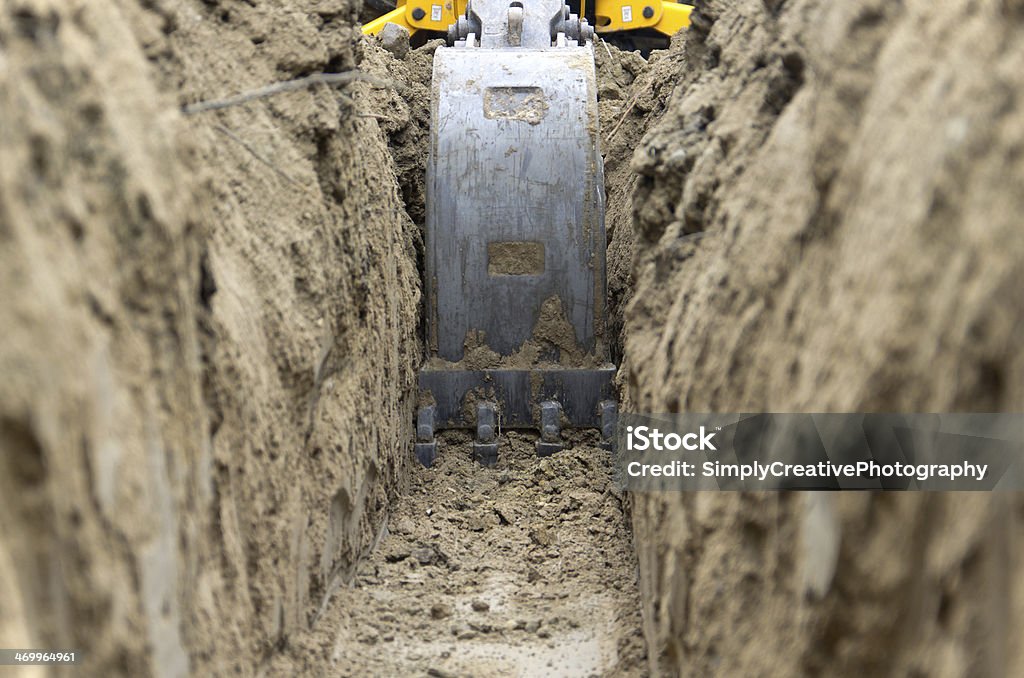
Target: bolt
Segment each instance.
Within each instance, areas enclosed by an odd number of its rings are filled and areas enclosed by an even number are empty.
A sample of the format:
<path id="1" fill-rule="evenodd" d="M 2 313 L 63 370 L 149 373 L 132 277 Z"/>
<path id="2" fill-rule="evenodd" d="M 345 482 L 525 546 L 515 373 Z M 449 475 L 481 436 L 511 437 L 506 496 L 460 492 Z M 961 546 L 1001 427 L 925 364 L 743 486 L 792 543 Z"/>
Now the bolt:
<path id="1" fill-rule="evenodd" d="M 646 5 L 642 12 L 643 17 L 647 19 L 651 19 L 654 15 L 654 11 L 652 7 Z"/>
<path id="2" fill-rule="evenodd" d="M 422 8 L 418 7 L 413 9 L 412 13 L 412 18 L 415 20 L 422 20 L 426 14 Z"/>

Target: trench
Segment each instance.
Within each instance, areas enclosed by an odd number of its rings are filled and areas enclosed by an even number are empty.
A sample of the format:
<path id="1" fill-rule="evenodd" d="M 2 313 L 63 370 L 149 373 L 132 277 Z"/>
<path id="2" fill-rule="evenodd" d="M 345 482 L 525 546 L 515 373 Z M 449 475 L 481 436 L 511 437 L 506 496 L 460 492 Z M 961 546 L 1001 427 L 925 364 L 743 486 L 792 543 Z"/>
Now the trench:
<path id="1" fill-rule="evenodd" d="M 424 172 L 433 42 L 394 56 L 353 29 L 360 8 L 347 0 L 11 0 L 0 7 L 0 470 L 0 647 L 81 648 L 80 675 L 816 675 L 1023 676 L 1024 502 L 1017 494 L 767 493 L 620 494 L 610 482 L 611 460 L 585 433 L 553 458 L 537 459 L 529 434 L 504 435 L 497 469 L 475 465 L 464 434 L 446 433 L 437 466 L 422 470 L 411 455 L 416 372 L 423 354 L 420 317 Z M 703 0 L 688 31 L 648 59 L 595 43 L 607 198 L 609 330 L 623 409 L 644 412 L 1019 412 L 1024 410 L 1024 230 L 1023 10 L 1018 0 L 969 3 L 945 13 L 922 1 Z M 357 69 L 378 77 L 333 88 L 323 83 L 200 113 L 187 107 L 307 76 Z M 497 256 L 503 271 L 523 264 Z"/>
<path id="2" fill-rule="evenodd" d="M 612 480 L 612 454 L 600 447 L 598 431 L 573 432 L 565 450 L 545 459 L 536 456 L 536 433 L 506 431 L 501 434 L 497 467 L 487 468 L 473 460 L 470 433 L 448 430 L 438 435 L 439 457 L 432 467 L 411 466 L 408 488 L 391 502 L 373 545 L 323 603 L 314 628 L 293 641 L 301 647 L 312 643 L 331 648 L 331 666 L 342 675 L 527 676 L 638 676 L 648 674 L 637 569 L 627 499 Z M 646 64 L 637 56 L 603 44 L 598 61 L 602 93 L 599 105 L 602 122 L 628 140 L 636 137 L 635 121 L 627 119 L 631 84 Z M 410 95 L 429 75 L 435 43 L 413 50 L 400 61 L 375 45 L 367 45 L 362 68 L 401 79 L 398 91 L 420 131 L 429 126 L 428 103 Z M 422 229 L 426 134 L 410 134 L 408 128 L 386 129 L 406 209 Z M 623 199 L 623 162 L 607 176 L 613 201 Z M 611 324 L 615 333 L 622 327 L 620 298 Z M 514 266 L 524 266 L 523 253 L 513 252 L 509 258 Z M 629 265 L 615 259 L 608 266 L 618 274 Z M 621 337 L 611 341 L 621 356 Z M 628 281 L 617 280 L 620 297 Z M 621 156 L 625 145 L 619 141 L 614 150 Z M 625 58 L 637 74 L 620 65 Z"/>

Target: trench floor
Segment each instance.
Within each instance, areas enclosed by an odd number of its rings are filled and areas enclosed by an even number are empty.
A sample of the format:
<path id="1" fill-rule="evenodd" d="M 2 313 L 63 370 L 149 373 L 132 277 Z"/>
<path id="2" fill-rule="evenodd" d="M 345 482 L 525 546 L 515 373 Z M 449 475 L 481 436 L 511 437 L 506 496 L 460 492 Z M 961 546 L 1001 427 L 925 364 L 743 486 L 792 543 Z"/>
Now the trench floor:
<path id="1" fill-rule="evenodd" d="M 609 453 L 594 446 L 594 438 L 581 437 L 572 448 L 545 459 L 535 457 L 532 437 L 514 432 L 503 435 L 498 467 L 485 469 L 471 459 L 469 437 L 452 431 L 441 438 L 437 463 L 430 470 L 416 466 L 409 492 L 395 505 L 385 533 L 371 557 L 360 566 L 350 587 L 337 591 L 332 602 L 338 622 L 331 663 L 345 676 L 641 676 L 645 669 L 635 554 L 621 494 L 612 485 Z"/>

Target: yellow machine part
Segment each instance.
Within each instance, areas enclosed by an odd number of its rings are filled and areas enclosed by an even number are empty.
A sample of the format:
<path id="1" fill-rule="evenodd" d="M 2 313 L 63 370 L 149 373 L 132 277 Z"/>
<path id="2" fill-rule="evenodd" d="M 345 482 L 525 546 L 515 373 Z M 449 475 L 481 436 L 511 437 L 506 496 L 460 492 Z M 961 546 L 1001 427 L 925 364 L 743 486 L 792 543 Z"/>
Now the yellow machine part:
<path id="1" fill-rule="evenodd" d="M 374 35 L 380 32 L 387 23 L 395 23 L 407 29 L 411 35 L 420 30 L 446 32 L 449 26 L 456 22 L 456 17 L 464 15 L 466 8 L 467 0 L 399 0 L 396 9 L 364 25 L 362 29 L 363 34 Z"/>
<path id="2" fill-rule="evenodd" d="M 671 0 L 596 0 L 595 8 L 596 20 L 595 32 L 606 33 L 651 28 L 665 35 L 673 35 L 690 24 L 690 17 L 693 7 L 689 5 L 675 2 Z"/>
<path id="3" fill-rule="evenodd" d="M 671 35 L 688 26 L 692 6 L 668 0 L 595 0 L 596 32 L 603 33 L 651 28 L 666 35 Z M 364 25 L 361 31 L 365 34 L 377 35 L 387 23 L 395 23 L 407 29 L 411 35 L 420 30 L 443 32 L 460 16 L 465 13 L 467 0 L 399 0 L 396 9 Z"/>

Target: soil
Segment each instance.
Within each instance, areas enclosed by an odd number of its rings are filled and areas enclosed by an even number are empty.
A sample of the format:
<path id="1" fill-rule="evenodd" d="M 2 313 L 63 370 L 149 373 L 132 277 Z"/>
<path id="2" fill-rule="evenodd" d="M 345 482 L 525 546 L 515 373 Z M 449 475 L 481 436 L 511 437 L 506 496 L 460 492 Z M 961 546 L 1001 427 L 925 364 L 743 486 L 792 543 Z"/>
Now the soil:
<path id="1" fill-rule="evenodd" d="M 551 368 L 595 368 L 607 364 L 602 355 L 604 351 L 599 337 L 596 343 L 596 349 L 591 353 L 585 353 L 577 343 L 575 329 L 565 312 L 561 299 L 557 295 L 544 300 L 529 340 L 525 341 L 513 354 L 502 356 L 487 345 L 482 332 L 471 330 L 467 333 L 462 361 L 452 362 L 435 356 L 428 359 L 425 366 L 431 369 L 463 369 L 467 370 Z"/>
<path id="2" fill-rule="evenodd" d="M 439 39 L 431 40 L 419 48 L 411 50 L 400 60 L 388 52 L 373 37 L 360 40 L 362 58 L 359 69 L 390 81 L 394 86 L 373 90 L 366 99 L 366 110 L 372 112 L 387 137 L 388 145 L 395 163 L 395 173 L 401 188 L 406 211 L 422 232 L 425 218 L 425 181 L 430 123 L 431 84 L 434 51 L 445 42 Z M 422 265 L 422 237 L 418 242 L 419 260 Z"/>
<path id="3" fill-rule="evenodd" d="M 0 472 L 0 576 L 4 576 L 3 647 L 73 647 L 87 650 L 82 675 L 253 675 L 295 633 L 309 626 L 326 590 L 366 554 L 411 464 L 413 381 L 421 350 L 417 337 L 419 286 L 415 249 L 419 234 L 404 208 L 393 159 L 372 106 L 377 89 L 361 82 L 341 90 L 320 86 L 186 118 L 180 105 L 227 96 L 309 73 L 353 68 L 360 55 L 348 2 L 19 2 L 0 3 L 0 241 L 0 325 Z"/>
<path id="4" fill-rule="evenodd" d="M 640 623 L 635 557 L 630 545 L 622 495 L 611 486 L 609 453 L 583 441 L 553 457 L 537 458 L 533 444 L 536 437 L 512 432 L 502 436 L 499 466 L 487 469 L 472 460 L 469 438 L 455 431 L 439 437 L 439 458 L 434 468 L 414 470 L 409 491 L 393 505 L 391 515 L 372 555 L 360 565 L 353 578 L 335 592 L 314 636 L 296 639 L 292 654 L 325 653 L 332 675 L 535 676 L 644 675 L 646 666 Z"/>
<path id="5" fill-rule="evenodd" d="M 1024 108 L 1024 22 L 1019 3 L 997 3 L 937 13 L 932 3 L 739 0 L 699 2 L 692 31 L 658 63 L 675 71 L 645 115 L 648 131 L 630 154 L 632 192 L 630 213 L 608 212 L 615 239 L 632 229 L 633 251 L 612 254 L 633 259 L 633 296 L 625 312 L 623 380 L 630 408 L 651 412 L 874 412 L 1022 411 L 1024 407 L 1024 302 L 1024 237 L 1019 216 L 1024 208 Z M 1013 495 L 766 494 L 636 495 L 632 504 L 651 669 L 656 675 L 1020 675 L 1024 669 L 1024 644 L 1017 629 L 1024 616 L 1024 501 Z"/>
<path id="6" fill-rule="evenodd" d="M 650 126 L 663 112 L 683 65 L 680 52 L 684 39 L 682 35 L 674 37 L 672 50 L 654 50 L 646 61 L 636 52 L 628 52 L 602 40 L 595 47 L 599 94 L 599 107 L 606 190 L 606 204 L 608 315 L 607 325 L 613 362 L 620 365 L 623 357 L 623 328 L 625 308 L 632 296 L 635 240 L 632 218 L 633 193 L 639 176 L 629 167 L 632 154 Z"/>

